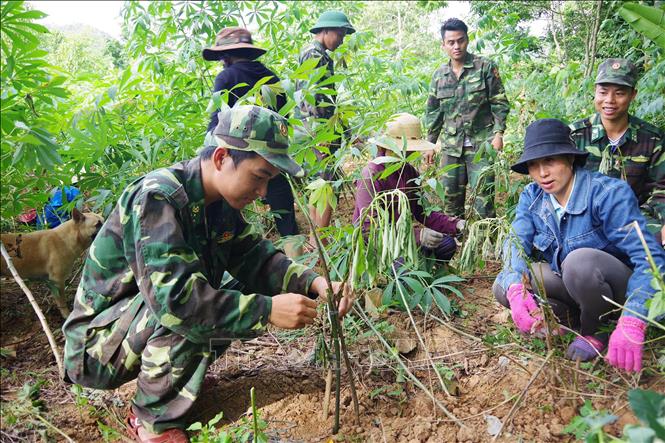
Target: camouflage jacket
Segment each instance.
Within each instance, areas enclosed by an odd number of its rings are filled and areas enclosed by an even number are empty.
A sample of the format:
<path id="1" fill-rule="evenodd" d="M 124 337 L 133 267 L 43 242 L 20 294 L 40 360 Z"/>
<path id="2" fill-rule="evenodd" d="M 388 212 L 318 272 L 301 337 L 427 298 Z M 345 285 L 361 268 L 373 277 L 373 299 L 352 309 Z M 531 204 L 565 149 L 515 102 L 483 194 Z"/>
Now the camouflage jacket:
<path id="1" fill-rule="evenodd" d="M 90 248 L 75 299 L 73 312 L 62 327 L 66 338 L 66 353 L 70 358 L 84 352 L 108 355 L 114 349 L 86 350 L 86 344 L 98 333 L 111 335 L 103 341 L 106 348 L 120 344 L 133 317 L 125 312 L 136 312 L 144 302 L 163 326 L 195 343 L 209 343 L 211 339 L 231 339 L 254 336 L 263 331 L 268 322 L 272 304 L 271 296 L 286 292 L 307 294 L 316 274 L 304 266 L 291 261 L 245 222 L 239 211 L 232 208 L 222 199 L 205 207 L 199 157 L 150 173 L 129 185 Z M 235 290 L 220 289 L 225 270 L 245 285 L 247 295 Z M 103 329 L 115 321 L 110 330 Z"/>
<path id="2" fill-rule="evenodd" d="M 335 109 L 335 96 L 321 93 L 315 94 L 315 106 L 303 99 L 297 110 L 296 116 L 301 119 L 309 117 L 329 119 L 334 115 Z M 314 40 L 302 50 L 299 56 L 299 65 L 310 59 L 318 59 L 315 69 L 325 66 L 327 72 L 317 81 L 320 83 L 334 75 L 334 62 L 322 44 L 318 41 Z M 298 80 L 296 84 L 296 90 L 302 90 L 305 86 L 307 81 Z M 335 90 L 335 83 L 325 85 L 326 89 Z"/>
<path id="3" fill-rule="evenodd" d="M 596 113 L 592 116 L 578 121 L 570 125 L 571 135 L 579 149 L 590 151 L 586 164 L 587 169 L 600 172 L 615 178 L 620 178 L 628 182 L 636 196 L 650 228 L 659 229 L 665 222 L 665 133 L 660 129 L 633 116 L 629 116 L 629 127 L 616 148 L 612 150 L 606 133 L 601 121 L 600 115 Z"/>
<path id="4" fill-rule="evenodd" d="M 496 65 L 485 58 L 468 53 L 459 79 L 455 76 L 450 62 L 444 64 L 435 71 L 431 80 L 426 112 L 426 123 L 428 130 L 428 140 L 434 144 L 440 136 L 442 150 L 452 156 L 461 156 L 465 137 L 469 138 L 474 147 L 479 147 L 483 142 L 490 141 L 494 133 L 505 131 L 509 104 Z"/>

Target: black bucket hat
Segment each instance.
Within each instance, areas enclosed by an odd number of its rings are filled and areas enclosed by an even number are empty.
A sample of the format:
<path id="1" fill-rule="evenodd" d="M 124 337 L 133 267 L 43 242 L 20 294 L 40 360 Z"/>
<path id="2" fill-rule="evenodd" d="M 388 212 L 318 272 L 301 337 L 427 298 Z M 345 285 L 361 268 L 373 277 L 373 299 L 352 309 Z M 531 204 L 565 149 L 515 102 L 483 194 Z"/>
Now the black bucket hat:
<path id="1" fill-rule="evenodd" d="M 578 149 L 577 148 L 572 138 L 570 128 L 560 120 L 551 118 L 538 120 L 530 124 L 526 129 L 524 146 L 524 150 L 521 156 L 517 162 L 511 166 L 512 170 L 518 173 L 528 175 L 527 161 L 558 155 L 572 155 L 576 156 L 574 165 L 583 166 L 589 153 Z"/>

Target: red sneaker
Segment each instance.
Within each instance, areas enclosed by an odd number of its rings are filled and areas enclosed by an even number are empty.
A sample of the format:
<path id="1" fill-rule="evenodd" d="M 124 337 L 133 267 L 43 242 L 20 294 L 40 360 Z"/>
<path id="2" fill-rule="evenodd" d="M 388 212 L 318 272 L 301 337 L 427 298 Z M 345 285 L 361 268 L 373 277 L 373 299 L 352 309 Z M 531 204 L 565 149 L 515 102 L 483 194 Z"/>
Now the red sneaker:
<path id="1" fill-rule="evenodd" d="M 139 430 L 142 426 L 140 422 L 133 412 L 130 409 L 126 422 L 127 429 L 129 433 L 134 439 L 136 442 L 143 443 L 190 443 L 190 440 L 187 435 L 182 429 L 176 428 L 169 429 L 158 435 L 158 436 L 146 439 L 141 439 L 139 436 Z"/>

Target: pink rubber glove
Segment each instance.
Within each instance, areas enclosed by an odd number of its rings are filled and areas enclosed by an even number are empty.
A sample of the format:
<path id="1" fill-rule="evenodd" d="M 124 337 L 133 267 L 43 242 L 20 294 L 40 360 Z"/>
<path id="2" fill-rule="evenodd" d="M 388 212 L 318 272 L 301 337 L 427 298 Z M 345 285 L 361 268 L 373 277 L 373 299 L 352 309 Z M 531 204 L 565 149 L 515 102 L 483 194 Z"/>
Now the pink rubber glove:
<path id="1" fill-rule="evenodd" d="M 611 365 L 625 370 L 639 372 L 642 366 L 642 361 L 643 347 L 647 325 L 644 321 L 634 317 L 622 316 L 619 320 L 616 328 L 611 335 L 609 341 L 607 359 Z"/>
<path id="2" fill-rule="evenodd" d="M 511 316 L 515 324 L 520 331 L 524 333 L 531 333 L 533 325 L 538 321 L 542 321 L 543 317 L 540 315 L 532 316 L 530 313 L 538 309 L 538 307 L 531 292 L 527 291 L 526 290 L 523 296 L 524 288 L 523 284 L 519 283 L 520 284 L 514 284 L 509 287 L 507 293 L 507 297 L 511 310 Z"/>

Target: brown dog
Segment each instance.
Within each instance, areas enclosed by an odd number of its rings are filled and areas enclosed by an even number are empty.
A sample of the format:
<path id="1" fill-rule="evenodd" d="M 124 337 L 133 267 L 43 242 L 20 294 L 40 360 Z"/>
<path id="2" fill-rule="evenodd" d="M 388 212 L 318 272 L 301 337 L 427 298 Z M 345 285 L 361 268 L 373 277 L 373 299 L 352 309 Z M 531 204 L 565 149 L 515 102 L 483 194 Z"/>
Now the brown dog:
<path id="1" fill-rule="evenodd" d="M 53 229 L 42 230 L 24 234 L 18 233 L 1 234 L 1 239 L 17 271 L 22 278 L 31 279 L 48 279 L 56 286 L 52 288 L 57 306 L 64 318 L 69 315 L 70 310 L 65 299 L 64 288 L 65 282 L 72 270 L 75 261 L 90 245 L 92 241 L 101 228 L 104 220 L 101 216 L 93 213 L 81 213 L 76 208 L 72 212 L 72 219 L 65 222 Z M 0 270 L 2 275 L 11 275 L 4 259 L 0 259 Z"/>

